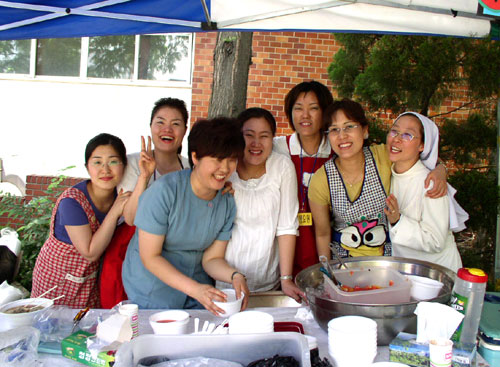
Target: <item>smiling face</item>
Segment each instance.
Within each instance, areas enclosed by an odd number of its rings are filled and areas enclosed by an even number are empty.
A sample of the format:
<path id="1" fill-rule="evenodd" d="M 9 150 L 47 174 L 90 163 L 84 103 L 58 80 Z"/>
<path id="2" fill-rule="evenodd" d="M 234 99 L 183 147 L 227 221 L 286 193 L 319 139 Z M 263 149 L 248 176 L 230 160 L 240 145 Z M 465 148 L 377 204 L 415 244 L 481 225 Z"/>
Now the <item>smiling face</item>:
<path id="1" fill-rule="evenodd" d="M 92 185 L 103 190 L 114 190 L 121 180 L 124 172 L 124 166 L 118 153 L 111 145 L 99 145 L 92 153 L 87 164 L 87 170 L 91 179 Z"/>
<path id="2" fill-rule="evenodd" d="M 419 158 L 424 146 L 422 139 L 423 135 L 423 128 L 419 119 L 412 115 L 404 115 L 395 122 L 387 136 L 386 144 L 388 151 L 390 160 L 395 163 L 396 172 L 403 172 L 412 167 Z M 408 142 L 409 137 L 414 137 Z"/>
<path id="3" fill-rule="evenodd" d="M 155 150 L 163 152 L 173 152 L 177 153 L 178 149 L 182 144 L 183 138 L 186 132 L 186 125 L 180 112 L 176 108 L 168 107 L 164 107 L 159 109 L 152 119 L 151 126 L 151 134 Z"/>
<path id="4" fill-rule="evenodd" d="M 356 156 L 362 154 L 362 150 L 364 142 L 364 138 L 368 132 L 368 127 L 350 119 L 345 115 L 344 111 L 340 109 L 335 112 L 332 117 L 332 121 L 328 129 L 328 130 L 333 132 L 328 133 L 328 138 L 332 148 L 337 156 L 341 159 L 348 159 Z"/>
<path id="5" fill-rule="evenodd" d="M 194 166 L 192 174 L 195 180 L 194 184 L 197 189 L 200 189 L 200 192 L 194 192 L 203 199 L 205 194 L 211 194 L 223 188 L 225 183 L 236 169 L 237 163 L 237 158 L 233 157 L 228 157 L 222 159 L 210 156 L 205 156 L 200 159 L 196 159 L 196 153 L 192 152 L 192 159 Z"/>
<path id="6" fill-rule="evenodd" d="M 314 92 L 310 91 L 310 92 L 299 94 L 292 108 L 292 120 L 294 128 L 300 137 L 310 137 L 318 135 L 321 135 L 322 117 L 322 111 L 317 97 Z"/>
<path id="7" fill-rule="evenodd" d="M 243 161 L 244 159 L 245 164 L 257 166 L 265 165 L 265 163 L 272 151 L 273 143 L 273 134 L 270 126 L 266 119 L 262 117 L 251 118 L 244 123 L 243 126 L 242 131 L 245 142 L 245 147 Z"/>

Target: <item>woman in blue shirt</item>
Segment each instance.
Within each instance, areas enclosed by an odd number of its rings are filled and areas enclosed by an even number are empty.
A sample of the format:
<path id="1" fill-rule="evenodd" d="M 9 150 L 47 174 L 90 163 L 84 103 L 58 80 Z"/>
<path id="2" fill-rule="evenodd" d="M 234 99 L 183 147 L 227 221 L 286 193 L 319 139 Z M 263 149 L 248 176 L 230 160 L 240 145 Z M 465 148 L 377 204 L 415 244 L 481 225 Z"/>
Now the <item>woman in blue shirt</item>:
<path id="1" fill-rule="evenodd" d="M 236 168 L 238 158 L 242 155 L 245 144 L 241 133 L 235 120 L 225 118 L 197 121 L 188 138 L 188 151 L 191 169 L 178 171 L 162 176 L 140 197 L 134 224 L 138 228 L 128 248 L 122 273 L 125 290 L 130 300 L 142 308 L 175 309 L 204 307 L 215 314 L 224 312 L 212 302 L 225 300 L 225 294 L 213 287 L 213 279 L 231 283 L 238 294 L 249 293 L 244 276 L 228 265 L 224 258 L 226 246 L 230 237 L 236 210 L 234 199 L 231 195 L 221 195 L 224 185 Z M 245 296 L 243 308 L 247 306 Z"/>

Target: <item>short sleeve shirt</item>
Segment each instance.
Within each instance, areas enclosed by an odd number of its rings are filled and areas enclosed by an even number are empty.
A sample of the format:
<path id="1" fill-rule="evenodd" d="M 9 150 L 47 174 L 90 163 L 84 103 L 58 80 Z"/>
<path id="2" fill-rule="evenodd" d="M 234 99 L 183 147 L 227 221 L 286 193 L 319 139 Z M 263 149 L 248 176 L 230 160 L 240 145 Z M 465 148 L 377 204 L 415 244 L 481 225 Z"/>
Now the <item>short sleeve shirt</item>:
<path id="1" fill-rule="evenodd" d="M 204 271 L 201 264 L 203 253 L 215 240 L 229 241 L 236 211 L 234 198 L 230 195 L 222 195 L 220 190 L 213 199 L 209 201 L 198 198 L 192 190 L 190 181 L 191 169 L 175 172 L 165 175 L 155 181 L 152 186 L 141 195 L 135 220 L 135 224 L 139 229 L 152 234 L 165 236 L 161 255 L 185 275 L 201 283 L 213 285 L 213 281 Z M 190 303 L 185 294 L 167 285 L 150 273 L 144 266 L 140 258 L 139 251 L 138 231 L 136 231 L 127 251 L 122 273 L 125 290 L 130 300 L 138 304 L 141 308 L 174 309 L 180 309 L 185 308 L 186 303 Z"/>
<path id="2" fill-rule="evenodd" d="M 55 218 L 54 231 L 55 238 L 61 241 L 70 244 L 72 244 L 65 227 L 66 225 L 75 226 L 85 225 L 89 223 L 88 218 L 84 210 L 76 200 L 72 198 L 64 198 L 59 204 Z M 75 185 L 74 188 L 82 191 L 89 202 L 99 223 L 102 223 L 106 215 L 107 214 L 98 210 L 91 199 L 87 187 L 88 179 Z"/>

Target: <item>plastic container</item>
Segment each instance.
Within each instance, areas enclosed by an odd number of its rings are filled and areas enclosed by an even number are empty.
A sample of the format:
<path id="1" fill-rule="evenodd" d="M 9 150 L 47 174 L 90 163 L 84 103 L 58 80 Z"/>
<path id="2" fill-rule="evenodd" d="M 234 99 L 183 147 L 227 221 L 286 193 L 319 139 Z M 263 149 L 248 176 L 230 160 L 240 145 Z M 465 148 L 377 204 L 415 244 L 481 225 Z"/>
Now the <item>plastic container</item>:
<path id="1" fill-rule="evenodd" d="M 500 367 L 500 344 L 496 344 L 490 343 L 484 337 L 480 335 L 479 340 L 479 346 L 478 351 L 481 356 L 490 364 L 490 367 Z"/>
<path id="2" fill-rule="evenodd" d="M 141 335 L 128 343 L 123 344 L 117 351 L 114 367 L 135 367 L 140 359 L 153 356 L 165 356 L 171 359 L 187 358 L 201 356 L 236 362 L 245 366 L 254 361 L 264 358 L 272 357 L 277 354 L 281 356 L 292 356 L 299 362 L 300 367 L 311 367 L 310 356 L 307 340 L 303 335 L 296 333 L 280 332 L 282 333 L 260 334 L 218 335 L 172 335 Z"/>
<path id="3" fill-rule="evenodd" d="M 484 299 L 488 277 L 482 270 L 473 268 L 459 268 L 450 300 L 450 306 L 456 310 L 464 314 L 464 318 L 450 340 L 456 342 L 476 344 L 477 339 L 477 334 L 483 306 Z"/>
<path id="4" fill-rule="evenodd" d="M 228 317 L 240 311 L 242 302 L 244 297 L 244 292 L 238 300 L 236 297 L 236 291 L 233 289 L 221 289 L 227 296 L 226 302 L 222 302 L 214 301 L 214 304 L 224 310 L 225 312 L 219 315 L 219 317 Z"/>
<path id="5" fill-rule="evenodd" d="M 127 303 L 128 304 L 124 304 L 120 305 L 119 309 L 119 313 L 129 318 L 133 334 L 132 337 L 133 338 L 137 337 L 139 335 L 139 331 L 138 327 L 139 323 L 138 316 L 138 306 L 137 304 Z"/>
<path id="6" fill-rule="evenodd" d="M 343 285 L 351 287 L 364 287 L 377 286 L 382 288 L 363 291 L 356 291 L 350 292 L 342 291 L 339 287 L 335 286 L 331 280 L 325 276 L 326 281 L 325 290 L 332 300 L 350 303 L 369 304 L 396 304 L 405 303 L 410 301 L 411 282 L 404 276 L 394 269 L 386 267 L 373 267 L 364 269 L 356 269 L 338 270 L 334 271 L 336 279 Z"/>

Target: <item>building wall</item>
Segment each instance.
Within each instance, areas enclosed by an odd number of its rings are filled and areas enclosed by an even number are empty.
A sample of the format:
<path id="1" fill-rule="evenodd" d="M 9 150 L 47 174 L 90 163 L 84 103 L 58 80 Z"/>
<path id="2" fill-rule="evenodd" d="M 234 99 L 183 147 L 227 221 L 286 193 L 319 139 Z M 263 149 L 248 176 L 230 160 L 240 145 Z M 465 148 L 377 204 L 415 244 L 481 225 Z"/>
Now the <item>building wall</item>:
<path id="1" fill-rule="evenodd" d="M 274 115 L 278 124 L 277 135 L 286 135 L 292 133 L 285 115 L 283 106 L 286 93 L 295 85 L 305 80 L 317 80 L 331 88 L 335 99 L 337 95 L 328 77 L 327 69 L 341 45 L 335 38 L 334 34 L 328 33 L 298 32 L 254 32 L 252 47 L 253 51 L 252 64 L 249 71 L 247 101 L 247 107 L 259 106 L 270 110 Z M 196 35 L 192 101 L 191 122 L 207 116 L 213 77 L 213 51 L 216 41 L 216 33 L 201 33 Z M 434 115 L 452 112 L 444 117 L 463 121 L 476 106 L 470 105 L 468 109 L 455 110 L 467 101 L 467 88 L 459 87 L 453 91 L 454 96 L 445 100 L 438 111 L 430 110 L 430 115 Z M 388 123 L 395 117 L 390 111 L 371 111 L 374 117 L 384 120 Z M 439 124 L 443 121 L 443 117 L 439 116 L 434 119 Z"/>

